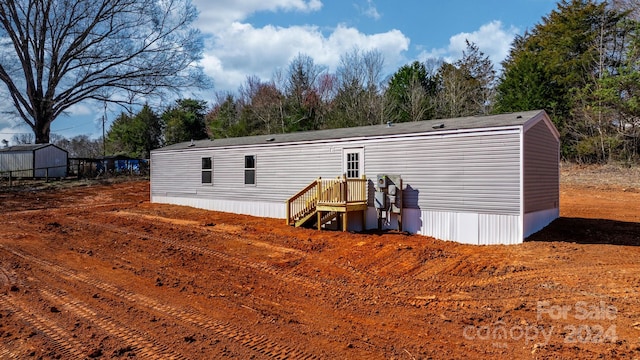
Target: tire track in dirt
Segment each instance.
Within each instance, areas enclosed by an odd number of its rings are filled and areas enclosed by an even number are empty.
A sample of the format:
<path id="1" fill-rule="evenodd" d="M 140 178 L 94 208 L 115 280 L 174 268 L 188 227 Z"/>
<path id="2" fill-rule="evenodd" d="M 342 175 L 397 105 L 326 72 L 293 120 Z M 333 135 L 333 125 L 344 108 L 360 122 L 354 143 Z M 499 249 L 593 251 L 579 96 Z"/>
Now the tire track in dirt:
<path id="1" fill-rule="evenodd" d="M 193 232 L 194 228 L 194 225 L 200 223 L 190 220 L 186 220 L 153 215 L 141 214 L 133 212 L 123 211 L 119 211 L 116 213 L 102 213 L 106 216 L 116 216 L 126 218 L 129 216 L 135 216 L 158 221 L 187 229 Z M 319 260 L 326 265 L 331 265 L 341 269 L 346 270 L 354 275 L 361 277 L 365 275 L 375 278 L 378 276 L 375 273 L 367 271 L 366 269 L 360 270 L 349 264 L 344 264 L 337 262 L 331 262 L 323 261 L 320 259 L 314 259 Z M 305 252 L 298 249 L 282 247 L 283 246 L 271 246 L 273 247 L 284 250 L 289 253 L 298 254 L 305 258 Z M 217 233 L 226 238 L 233 238 L 233 240 L 245 242 L 243 238 L 237 235 L 222 231 Z M 211 230 L 207 228 L 206 230 L 199 228 L 201 229 L 197 229 L 202 235 L 209 235 Z M 323 283 L 318 285 L 325 289 L 328 284 Z M 163 242 L 167 239 L 154 239 Z M 304 281 L 309 281 L 306 278 L 300 277 Z M 90 223 L 93 225 L 100 225 L 102 224 Z M 204 248 L 198 247 L 199 251 L 200 251 Z M 182 245 L 184 243 L 177 243 Z"/>
<path id="2" fill-rule="evenodd" d="M 55 213 L 65 209 L 80 211 L 90 209 L 98 209 L 104 207 L 114 207 L 123 208 L 128 205 L 121 202 L 115 202 L 113 203 L 95 204 L 85 205 L 81 204 L 77 205 L 58 205 L 54 207 L 33 207 L 21 210 L 13 211 L 8 212 L 4 213 L 0 211 L 4 216 L 12 216 L 28 215 L 32 213 Z M 130 204 L 133 206 L 134 204 Z"/>
<path id="3" fill-rule="evenodd" d="M 203 247 L 160 237 L 126 227 L 117 228 L 111 225 L 84 220 L 75 219 L 76 222 L 129 236 L 136 236 L 150 239 L 170 245 L 178 249 L 188 250 L 209 255 L 241 267 L 257 270 L 286 281 L 293 282 L 315 290 L 331 291 L 340 294 L 356 295 L 368 298 L 379 293 L 375 287 L 369 286 L 356 289 L 355 293 L 350 292 L 341 287 L 325 282 L 295 274 L 291 271 L 285 272 L 274 266 L 264 263 L 253 262 L 218 251 Z M 462 254 L 425 270 L 415 269 L 418 274 L 412 277 L 420 279 L 424 287 L 444 287 L 460 291 L 474 287 L 491 285 L 508 280 L 525 280 L 529 278 L 535 279 L 539 275 L 549 273 L 544 269 L 526 269 L 507 274 L 490 276 L 481 278 L 470 276 L 458 276 L 449 274 L 467 271 L 466 267 L 471 263 L 476 262 L 477 254 Z M 388 290 L 385 295 L 400 299 L 400 304 L 412 306 L 426 298 L 431 299 L 432 295 L 423 295 L 429 292 L 416 289 L 415 284 L 402 279 L 395 280 L 385 280 Z M 333 262 L 329 265 L 348 271 L 359 278 L 366 277 L 370 280 L 379 279 L 377 272 L 382 271 L 395 263 L 402 261 L 403 253 L 394 251 L 391 257 L 384 257 L 381 261 L 382 267 L 374 261 L 366 265 L 364 269 L 359 269 L 352 265 Z M 437 297 L 437 301 L 454 302 L 458 301 L 471 302 L 501 301 L 507 299 L 516 299 L 521 296 L 517 294 L 509 297 L 481 298 L 468 298 L 463 296 Z M 227 233 L 219 233 L 223 237 L 235 240 L 242 240 L 240 236 Z M 194 228 L 172 222 L 170 223 L 175 226 L 188 228 L 191 232 Z M 203 234 L 209 234 L 208 230 L 198 229 Z M 330 263 L 319 259 L 314 259 L 326 263 Z M 114 214 L 103 213 L 107 216 Z M 375 267 L 380 267 L 376 272 Z"/>
<path id="4" fill-rule="evenodd" d="M 339 294 L 348 295 L 353 295 L 353 293 L 346 291 L 341 287 L 329 283 L 287 272 L 265 263 L 253 262 L 218 251 L 203 247 L 161 237 L 129 228 L 119 227 L 77 219 L 73 220 L 88 226 L 97 227 L 106 231 L 116 232 L 125 235 L 146 238 L 170 245 L 178 249 L 188 250 L 209 255 L 241 267 L 257 270 L 286 281 L 291 281 L 311 289 L 317 290 L 321 289 L 324 293 L 329 290 Z M 444 286 L 454 289 L 458 289 L 467 286 L 473 286 L 475 282 L 482 283 L 486 279 L 467 279 L 450 275 L 443 276 L 441 273 L 464 267 L 473 255 L 464 255 L 455 258 L 440 267 L 439 273 L 434 275 L 447 279 L 444 283 L 426 280 L 426 282 L 438 286 Z M 415 303 L 415 296 L 407 295 L 416 293 L 415 287 L 407 281 L 400 279 L 386 282 L 391 291 L 385 294 L 400 299 L 403 305 L 411 305 Z M 372 269 L 375 262 L 368 264 L 365 269 L 359 269 L 349 264 L 343 264 L 336 262 L 330 262 L 314 259 L 347 271 L 359 278 L 368 277 L 369 281 L 380 278 Z M 468 302 L 499 301 L 506 298 L 502 297 L 490 299 L 486 298 L 457 299 L 453 297 L 449 299 L 443 299 L 439 301 L 464 301 Z M 365 298 L 370 298 L 375 292 L 375 287 L 368 286 L 364 288 L 357 288 L 356 295 Z M 394 253 L 391 260 L 385 257 L 383 261 L 388 267 L 393 262 L 401 261 L 402 253 L 398 254 Z M 232 234 L 222 233 L 220 235 L 230 239 L 239 240 L 243 238 Z M 172 222 L 173 226 L 186 227 L 193 232 L 193 228 Z M 113 214 L 104 213 L 108 216 Z M 205 230 L 200 230 L 206 234 Z"/>
<path id="5" fill-rule="evenodd" d="M 46 290 L 42 288 L 38 290 L 44 297 L 70 311 L 76 316 L 85 320 L 95 325 L 106 333 L 110 334 L 119 339 L 133 350 L 139 351 L 145 358 L 152 359 L 170 359 L 181 360 L 187 358 L 172 351 L 166 346 L 153 339 L 141 334 L 137 331 L 130 329 L 126 326 L 107 316 L 98 315 L 98 312 L 91 309 L 85 304 L 64 294 L 54 294 L 51 289 Z"/>
<path id="6" fill-rule="evenodd" d="M 376 293 L 373 286 L 367 286 L 363 288 L 358 288 L 353 291 L 348 291 L 343 288 L 346 285 L 338 286 L 332 283 L 313 278 L 303 276 L 294 273 L 294 269 L 287 272 L 275 266 L 260 262 L 254 262 L 225 253 L 200 246 L 188 244 L 180 241 L 168 239 L 143 232 L 126 227 L 116 227 L 112 225 L 107 225 L 79 219 L 73 220 L 88 226 L 93 226 L 106 231 L 116 232 L 124 235 L 150 239 L 156 241 L 172 246 L 177 249 L 187 250 L 208 255 L 225 261 L 243 268 L 256 270 L 278 278 L 278 279 L 304 286 L 309 289 L 320 291 L 325 294 L 330 292 L 334 294 L 339 294 L 345 298 L 353 296 L 357 296 L 363 298 L 371 298 Z M 368 270 L 362 271 L 350 265 L 346 265 L 315 259 L 322 262 L 326 265 L 334 266 L 347 271 L 359 278 L 367 277 L 371 280 L 379 278 L 378 276 Z M 242 237 L 222 232 L 221 236 L 235 240 L 241 240 Z M 385 294 L 397 297 L 405 301 L 406 297 L 400 296 L 393 294 Z M 407 286 L 405 282 L 397 281 L 397 285 Z M 182 226 L 184 225 L 174 224 L 176 226 Z M 353 286 L 350 283 L 346 286 Z"/>
<path id="7" fill-rule="evenodd" d="M 330 283 L 320 282 L 314 279 L 280 271 L 281 270 L 267 264 L 250 262 L 227 254 L 201 247 L 159 237 L 127 228 L 118 229 L 99 223 L 75 220 L 86 224 L 96 226 L 109 231 L 116 231 L 122 234 L 149 238 L 158 241 L 180 248 L 216 256 L 216 257 L 228 259 L 232 258 L 236 265 L 264 270 L 271 275 L 281 277 L 294 277 L 297 282 L 314 289 L 322 288 L 336 291 L 340 293 L 346 293 L 342 287 L 334 286 Z M 331 262 L 320 258 L 313 258 L 317 262 L 346 271 L 360 279 L 366 279 L 368 283 L 375 282 L 381 278 L 380 273 L 403 264 L 406 254 L 399 248 L 390 251 L 382 256 L 371 258 L 375 259 L 367 263 L 362 268 L 358 268 L 350 263 L 342 263 L 338 261 Z M 196 230 L 203 235 L 208 235 L 211 230 L 194 228 L 195 221 L 164 217 L 156 215 L 152 216 L 125 211 L 120 211 L 116 213 L 104 212 L 103 215 L 131 219 L 127 216 L 134 216 L 156 220 L 192 231 Z M 246 238 L 233 234 L 220 231 L 219 236 L 237 241 L 246 242 Z M 384 279 L 385 283 L 395 286 L 405 287 L 407 282 L 403 280 L 396 280 Z M 300 254 L 301 250 L 286 248 L 291 253 Z"/>
<path id="8" fill-rule="evenodd" d="M 96 227 L 107 231 L 114 232 L 129 236 L 133 235 L 138 237 L 151 239 L 174 247 L 178 249 L 193 251 L 211 256 L 243 268 L 247 268 L 257 270 L 269 274 L 282 280 L 295 283 L 311 289 L 318 290 L 329 288 L 333 288 L 337 290 L 338 288 L 331 285 L 300 276 L 291 272 L 284 272 L 276 267 L 263 262 L 252 262 L 226 253 L 203 247 L 189 244 L 179 241 L 164 238 L 152 235 L 148 233 L 135 230 L 128 228 L 117 228 L 111 225 L 100 224 L 83 220 L 76 219 L 74 221 L 87 225 Z"/>
<path id="9" fill-rule="evenodd" d="M 115 286 L 86 276 L 82 274 L 78 274 L 74 271 L 8 247 L 0 243 L 0 248 L 24 260 L 34 263 L 55 274 L 74 279 L 93 286 L 101 290 L 134 303 L 139 304 L 180 321 L 210 330 L 215 333 L 226 337 L 252 350 L 274 359 L 317 359 L 316 355 L 304 353 L 303 351 L 287 345 L 283 345 L 269 339 L 263 335 L 255 335 L 235 325 L 209 319 L 203 315 L 193 310 L 177 308 L 160 303 L 153 299 Z"/>
<path id="10" fill-rule="evenodd" d="M 12 277 L 8 271 L 1 266 L 0 267 L 0 288 L 7 287 L 8 287 L 13 284 Z"/>
<path id="11" fill-rule="evenodd" d="M 330 291 L 340 294 L 355 295 L 368 298 L 379 293 L 374 286 L 368 286 L 356 289 L 355 293 L 347 291 L 343 288 L 327 282 L 294 274 L 293 270 L 286 272 L 274 266 L 264 263 L 254 262 L 211 249 L 161 237 L 124 227 L 118 228 L 111 225 L 84 220 L 74 219 L 74 221 L 99 228 L 103 230 L 155 240 L 182 250 L 188 250 L 209 255 L 241 267 L 257 270 L 285 281 L 293 282 L 315 290 Z M 481 278 L 466 276 L 458 276 L 446 274 L 463 270 L 466 265 L 473 261 L 473 254 L 464 254 L 427 270 L 416 269 L 417 275 L 411 278 L 419 278 L 426 287 L 446 287 L 452 289 L 467 289 L 471 287 L 484 286 L 515 278 L 525 280 L 547 271 L 541 269 L 532 270 L 528 269 L 508 274 Z M 401 280 L 385 280 L 388 290 L 385 295 L 401 299 L 399 304 L 412 306 L 426 298 L 431 299 L 431 295 L 423 295 L 429 291 L 421 291 L 407 281 Z M 363 269 L 359 269 L 352 265 L 332 261 L 331 265 L 347 271 L 359 278 L 378 279 L 379 276 L 374 269 L 376 261 L 372 261 Z M 437 301 L 454 302 L 458 301 L 471 302 L 499 301 L 507 299 L 503 296 L 494 298 L 467 298 L 459 296 L 453 296 L 445 298 L 438 296 Z M 394 254 L 391 259 L 383 258 L 384 267 L 388 267 L 397 262 L 402 260 L 402 254 Z M 232 240 L 242 240 L 240 236 L 227 233 L 218 234 Z M 172 223 L 173 226 L 186 227 L 193 232 L 193 227 Z M 208 230 L 199 229 L 202 234 L 209 234 Z M 515 295 L 507 298 L 518 299 L 520 295 Z M 106 216 L 113 215 L 105 211 Z M 319 259 L 314 259 L 326 263 L 330 263 Z"/>
<path id="12" fill-rule="evenodd" d="M 444 275 L 455 278 L 446 283 L 450 284 L 455 283 L 461 288 L 465 288 L 489 285 L 510 280 L 513 281 L 524 281 L 528 279 L 540 279 L 542 276 L 549 275 L 549 269 L 525 269 L 502 275 L 494 275 L 489 277 L 481 278 L 457 277 L 449 275 Z M 594 277 L 601 276 L 607 272 L 607 278 L 624 280 L 629 281 L 639 281 L 636 274 L 640 269 L 640 264 L 634 263 L 617 263 L 615 264 L 597 264 L 586 266 L 582 266 L 572 267 L 572 272 L 579 272 L 583 274 L 588 274 L 593 273 Z M 554 279 L 559 280 L 570 275 L 565 272 L 559 272 Z M 616 271 L 622 269 L 632 273 L 623 273 Z M 441 273 L 435 276 L 444 276 Z"/>
<path id="13" fill-rule="evenodd" d="M 0 359 L 19 359 L 19 357 L 7 349 L 0 349 Z"/>
<path id="14" fill-rule="evenodd" d="M 0 306 L 10 311 L 22 321 L 32 327 L 38 330 L 45 338 L 55 351 L 69 359 L 76 359 L 85 358 L 89 353 L 87 349 L 65 330 L 58 326 L 51 320 L 33 312 L 27 312 L 23 309 L 29 306 L 24 307 L 20 306 L 14 301 L 5 296 L 0 296 Z"/>
<path id="15" fill-rule="evenodd" d="M 572 266 L 570 271 L 559 271 L 553 274 L 553 278 L 549 277 L 549 270 L 545 268 L 527 268 L 500 275 L 489 275 L 485 277 L 457 276 L 449 273 L 459 271 L 462 264 L 474 261 L 472 256 L 468 255 L 445 261 L 421 271 L 415 278 L 430 286 L 439 286 L 461 291 L 461 295 L 455 295 L 447 298 L 431 295 L 417 295 L 411 303 L 415 304 L 426 303 L 430 301 L 454 301 L 475 302 L 479 300 L 490 301 L 517 300 L 523 296 L 514 294 L 514 296 L 486 297 L 480 299 L 464 298 L 465 290 L 499 284 L 506 281 L 532 283 L 548 281 L 561 282 L 565 279 L 571 279 L 576 271 L 585 274 L 593 274 L 593 278 L 602 278 L 604 273 L 608 279 L 622 281 L 630 286 L 633 293 L 638 294 L 637 286 L 640 281 L 636 275 L 640 269 L 640 265 L 636 262 L 624 261 L 617 263 L 585 265 L 576 267 Z M 554 295 L 553 300 L 576 298 L 574 292 L 568 288 L 568 293 L 562 296 Z M 617 271 L 624 268 L 625 272 Z"/>

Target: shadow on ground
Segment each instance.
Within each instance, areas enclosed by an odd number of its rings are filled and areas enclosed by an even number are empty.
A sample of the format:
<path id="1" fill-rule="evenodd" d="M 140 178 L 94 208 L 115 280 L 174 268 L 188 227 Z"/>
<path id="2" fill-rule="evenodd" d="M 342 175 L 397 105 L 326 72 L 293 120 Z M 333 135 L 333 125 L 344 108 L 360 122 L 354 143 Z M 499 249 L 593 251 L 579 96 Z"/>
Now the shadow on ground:
<path id="1" fill-rule="evenodd" d="M 626 222 L 611 220 L 560 217 L 545 228 L 539 232 L 532 235 L 525 240 L 528 242 L 563 242 L 585 244 L 603 244 L 633 246 L 640 246 L 640 223 Z"/>

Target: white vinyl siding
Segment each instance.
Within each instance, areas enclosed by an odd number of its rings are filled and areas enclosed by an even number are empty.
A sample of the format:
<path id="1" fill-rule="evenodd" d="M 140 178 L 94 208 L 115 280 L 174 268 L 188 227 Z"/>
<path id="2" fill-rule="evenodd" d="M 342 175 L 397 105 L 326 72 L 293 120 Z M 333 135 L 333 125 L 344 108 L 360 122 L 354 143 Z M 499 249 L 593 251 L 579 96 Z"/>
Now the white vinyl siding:
<path id="1" fill-rule="evenodd" d="M 401 175 L 405 186 L 403 201 L 404 207 L 426 210 L 510 214 L 515 215 L 519 214 L 519 139 L 520 133 L 518 129 L 496 133 L 468 134 L 464 136 L 424 136 L 400 141 L 372 143 L 366 146 L 366 164 L 369 178 L 375 178 L 375 174 L 394 174 Z"/>
<path id="2" fill-rule="evenodd" d="M 528 130 L 524 137 L 524 212 L 525 214 L 559 207 L 559 141 L 555 138 L 547 125 L 544 121 L 540 121 Z"/>
<path id="3" fill-rule="evenodd" d="M 151 195 L 164 196 L 171 194 L 180 194 L 222 200 L 245 201 L 265 201 L 283 204 L 285 200 L 318 177 L 335 178 L 342 172 L 342 152 L 340 148 L 334 149 L 330 146 L 322 145 L 297 145 L 299 146 L 263 147 L 256 150 L 256 186 L 244 186 L 245 170 L 244 165 L 246 150 L 240 149 L 195 149 L 184 151 L 174 151 L 152 152 L 151 159 Z M 200 160 L 203 154 L 211 155 L 215 161 L 214 187 L 205 187 L 200 185 Z"/>
<path id="4" fill-rule="evenodd" d="M 462 136 L 420 136 L 404 139 L 392 139 L 362 140 L 358 144 L 342 142 L 331 144 L 305 144 L 286 146 L 264 146 L 257 149 L 259 165 L 256 169 L 257 186 L 244 187 L 246 149 L 219 149 L 215 148 L 157 152 L 152 153 L 152 193 L 159 195 L 175 192 L 196 193 L 196 186 L 190 186 L 181 179 L 200 178 L 200 174 L 188 175 L 194 169 L 200 170 L 200 154 L 205 151 L 216 159 L 215 187 L 198 187 L 197 196 L 209 196 L 217 199 L 240 200 L 257 200 L 283 202 L 317 177 L 332 178 L 342 175 L 343 151 L 357 145 L 362 147 L 366 158 L 367 178 L 375 179 L 376 174 L 397 174 L 402 176 L 404 187 L 404 207 L 428 210 L 513 214 L 519 214 L 519 130 L 513 130 L 499 133 L 469 134 Z M 168 173 L 160 179 L 156 179 L 155 172 L 159 169 Z M 189 167 L 195 160 L 196 166 Z"/>

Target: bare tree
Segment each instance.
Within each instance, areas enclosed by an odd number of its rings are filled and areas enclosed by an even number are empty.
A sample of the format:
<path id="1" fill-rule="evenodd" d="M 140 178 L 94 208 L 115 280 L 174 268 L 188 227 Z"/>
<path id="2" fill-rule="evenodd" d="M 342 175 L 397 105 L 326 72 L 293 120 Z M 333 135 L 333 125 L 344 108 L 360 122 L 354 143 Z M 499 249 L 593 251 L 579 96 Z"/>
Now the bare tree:
<path id="1" fill-rule="evenodd" d="M 240 92 L 248 124 L 249 129 L 251 134 L 270 134 L 278 132 L 280 123 L 282 122 L 281 116 L 282 112 L 283 94 L 279 91 L 274 82 L 263 82 L 256 76 L 248 76 L 245 85 L 240 87 Z"/>
<path id="2" fill-rule="evenodd" d="M 289 131 L 318 129 L 321 112 L 321 100 L 318 85 L 319 76 L 327 70 L 322 66 L 316 65 L 310 56 L 300 53 L 289 64 L 287 75 L 287 81 L 285 87 L 285 94 L 288 100 L 288 113 L 290 118 L 287 125 Z"/>
<path id="3" fill-rule="evenodd" d="M 198 14 L 190 0 L 2 0 L 0 5 L 0 80 L 6 87 L 16 114 L 34 130 L 36 144 L 50 141 L 50 125 L 61 114 L 75 104 L 88 100 L 123 104 L 160 95 L 165 91 L 206 84 L 206 78 L 195 63 L 201 55 L 202 42 L 198 32 L 190 26 Z"/>
<path id="4" fill-rule="evenodd" d="M 382 119 L 382 104 L 380 87 L 381 77 L 384 61 L 383 55 L 377 50 L 362 52 L 359 48 L 355 48 L 351 51 L 340 56 L 340 63 L 336 71 L 338 81 L 336 101 L 336 106 L 339 111 L 334 122 L 341 126 L 367 125 L 379 123 Z"/>
<path id="5" fill-rule="evenodd" d="M 33 144 L 34 142 L 34 135 L 30 133 L 21 133 L 13 136 L 12 141 L 13 144 Z"/>

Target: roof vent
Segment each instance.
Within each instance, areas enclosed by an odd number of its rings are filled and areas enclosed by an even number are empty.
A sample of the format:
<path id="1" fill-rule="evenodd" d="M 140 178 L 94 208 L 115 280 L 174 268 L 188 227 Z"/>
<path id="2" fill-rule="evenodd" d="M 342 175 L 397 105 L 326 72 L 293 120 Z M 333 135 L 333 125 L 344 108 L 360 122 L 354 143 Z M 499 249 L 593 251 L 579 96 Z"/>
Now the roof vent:
<path id="1" fill-rule="evenodd" d="M 187 146 L 191 147 L 194 147 L 195 145 L 195 143 L 193 139 L 191 139 L 191 141 L 189 145 Z"/>
<path id="2" fill-rule="evenodd" d="M 520 119 L 522 118 L 522 115 L 519 115 L 515 118 Z"/>
<path id="3" fill-rule="evenodd" d="M 0 142 L 2 142 L 4 148 L 8 148 L 8 146 L 9 142 L 5 139 L 4 139 Z"/>
<path id="4" fill-rule="evenodd" d="M 387 127 L 389 128 L 393 126 L 393 125 L 392 121 L 388 121 L 387 123 Z"/>
<path id="5" fill-rule="evenodd" d="M 434 129 L 440 129 L 445 127 L 444 123 L 438 123 L 440 124 L 435 124 L 431 127 Z"/>
<path id="6" fill-rule="evenodd" d="M 266 141 L 268 142 L 272 142 L 276 139 L 273 137 L 269 137 L 271 138 L 267 138 Z"/>

